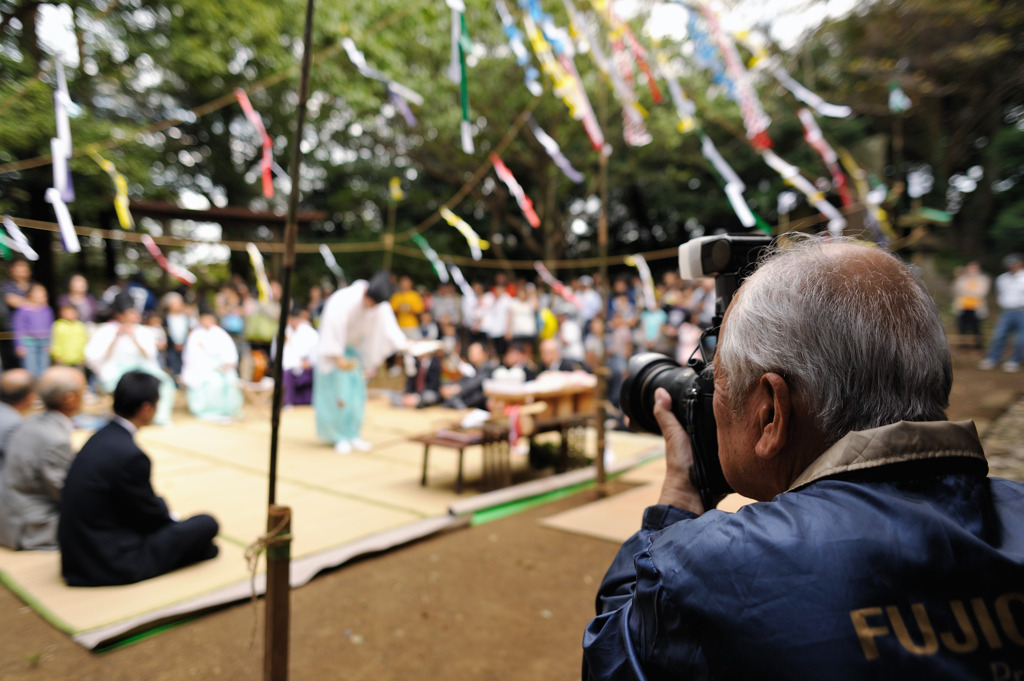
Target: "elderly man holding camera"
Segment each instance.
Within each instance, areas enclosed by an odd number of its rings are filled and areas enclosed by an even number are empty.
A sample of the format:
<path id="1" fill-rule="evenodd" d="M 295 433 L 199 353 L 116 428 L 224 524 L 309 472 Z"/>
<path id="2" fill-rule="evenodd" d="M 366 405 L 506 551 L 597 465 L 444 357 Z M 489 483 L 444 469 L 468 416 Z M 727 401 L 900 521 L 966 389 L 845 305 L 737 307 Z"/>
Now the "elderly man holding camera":
<path id="1" fill-rule="evenodd" d="M 622 546 L 597 595 L 597 616 L 584 632 L 584 679 L 886 679 L 931 678 L 1015 679 L 1024 673 L 1024 484 L 987 477 L 988 466 L 973 423 L 945 420 L 953 374 L 942 322 L 926 288 L 892 255 L 867 245 L 811 239 L 773 253 L 743 282 L 724 317 L 713 366 L 714 392 L 691 379 L 692 392 L 674 390 L 689 369 L 677 369 L 675 379 L 643 379 L 624 388 L 643 392 L 666 442 L 667 473 L 658 505 L 646 509 L 641 530 Z M 732 514 L 709 509 L 707 449 L 732 489 L 757 501 Z M 699 420 L 700 402 L 680 406 L 694 394 L 707 396 L 715 417 Z"/>

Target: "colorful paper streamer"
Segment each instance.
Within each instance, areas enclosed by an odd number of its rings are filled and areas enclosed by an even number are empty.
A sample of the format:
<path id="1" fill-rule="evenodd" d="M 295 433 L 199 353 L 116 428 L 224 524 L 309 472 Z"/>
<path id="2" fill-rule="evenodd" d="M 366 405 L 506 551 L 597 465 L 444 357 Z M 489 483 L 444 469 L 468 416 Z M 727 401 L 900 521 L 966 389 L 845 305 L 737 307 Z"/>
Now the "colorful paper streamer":
<path id="1" fill-rule="evenodd" d="M 857 163 L 849 152 L 841 147 L 838 152 L 840 162 L 849 175 L 862 203 L 865 207 L 865 224 L 876 234 L 876 241 L 881 244 L 886 244 L 892 239 L 896 239 L 897 235 L 890 224 L 887 214 L 878 201 L 872 199 L 873 193 L 869 187 L 866 171 Z"/>
<path id="2" fill-rule="evenodd" d="M 744 183 L 721 155 L 710 138 L 706 135 L 701 135 L 701 150 L 703 155 L 713 166 L 725 183 L 724 191 L 733 209 L 743 226 L 749 228 L 755 226 L 756 220 L 743 195 L 746 188 Z"/>
<path id="3" fill-rule="evenodd" d="M 181 282 L 187 285 L 191 285 L 197 282 L 196 276 L 187 270 L 168 261 L 153 238 L 148 234 L 141 234 L 141 241 L 149 253 L 161 268 Z"/>
<path id="4" fill-rule="evenodd" d="M 453 263 L 449 262 L 448 267 L 453 280 L 459 288 L 463 296 L 471 300 L 475 301 L 477 297 L 475 292 L 467 281 L 459 268 Z"/>
<path id="5" fill-rule="evenodd" d="M 504 32 L 508 40 L 510 48 L 515 56 L 517 63 L 524 71 L 524 84 L 529 92 L 536 97 L 542 94 L 543 88 L 539 81 L 539 72 L 532 62 L 528 51 L 523 41 L 523 34 L 516 25 L 512 16 L 503 0 L 495 0 L 495 5 L 500 17 Z"/>
<path id="6" fill-rule="evenodd" d="M 254 243 L 250 242 L 245 245 L 255 274 L 258 293 L 258 298 L 261 303 L 265 303 L 273 300 L 270 288 L 270 283 L 266 273 L 264 261 L 262 255 Z"/>
<path id="7" fill-rule="evenodd" d="M 528 222 L 534 229 L 538 228 L 541 222 L 533 207 L 533 203 L 516 179 L 513 174 L 496 153 L 490 152 L 489 157 L 497 175 L 508 188 Z"/>
<path id="8" fill-rule="evenodd" d="M 351 38 L 346 37 L 341 40 L 342 46 L 349 58 L 363 76 L 384 84 L 389 98 L 394 104 L 410 127 L 415 126 L 417 121 L 408 103 L 409 102 L 421 107 L 424 100 L 420 94 L 401 84 L 389 78 L 368 64 L 363 53 L 359 50 Z"/>
<path id="9" fill-rule="evenodd" d="M 401 179 L 396 176 L 389 179 L 389 196 L 392 202 L 398 203 L 403 200 L 405 196 L 401 184 Z"/>
<path id="10" fill-rule="evenodd" d="M 782 159 L 772 151 L 773 150 L 768 149 L 762 152 L 762 157 L 769 166 L 774 170 L 788 183 L 803 193 L 810 204 L 822 213 L 828 220 L 828 231 L 835 236 L 841 236 L 847 222 L 840 212 L 826 200 L 823 194 L 801 175 L 799 169 Z"/>
<path id="11" fill-rule="evenodd" d="M 653 277 L 645 258 L 639 254 L 627 256 L 624 260 L 625 264 L 637 268 L 641 280 L 647 310 L 653 310 L 657 309 L 657 302 L 655 293 Z"/>
<path id="12" fill-rule="evenodd" d="M 56 217 L 63 246 L 67 253 L 77 253 L 81 251 L 81 246 L 69 211 L 59 191 L 51 187 L 45 191 L 45 200 L 53 206 Z"/>
<path id="13" fill-rule="evenodd" d="M 2 220 L 5 229 L 10 237 L 11 243 L 14 249 L 22 253 L 28 261 L 37 261 L 39 257 L 38 253 L 33 249 L 28 240 L 18 226 L 10 217 L 5 215 Z"/>
<path id="14" fill-rule="evenodd" d="M 448 73 L 449 78 L 454 82 L 459 84 L 460 90 L 461 120 L 461 144 L 463 152 L 467 154 L 475 154 L 472 125 L 470 121 L 468 90 L 468 75 L 466 65 L 466 55 L 472 46 L 466 25 L 465 16 L 465 7 L 462 0 L 445 0 L 451 11 L 452 27 L 451 31 L 452 39 L 452 50 Z"/>
<path id="15" fill-rule="evenodd" d="M 579 309 L 583 309 L 583 304 L 575 294 L 572 289 L 554 277 L 552 274 L 541 261 L 535 261 L 534 267 L 541 279 L 558 295 Z"/>
<path id="16" fill-rule="evenodd" d="M 771 121 L 763 109 L 751 82 L 749 74 L 744 66 L 734 43 L 722 28 L 714 12 L 709 5 L 705 4 L 701 8 L 724 61 L 726 70 L 734 86 L 736 98 L 740 108 L 747 136 L 755 150 L 760 152 L 771 148 L 772 143 L 767 131 Z"/>
<path id="17" fill-rule="evenodd" d="M 115 188 L 114 207 L 121 228 L 127 230 L 133 229 L 135 224 L 130 211 L 130 203 L 127 191 L 127 180 L 122 174 L 118 172 L 114 164 L 91 149 L 90 154 L 100 167 L 110 176 Z"/>
<path id="18" fill-rule="evenodd" d="M 422 251 L 433 267 L 439 279 L 443 283 L 448 283 L 450 280 L 448 272 L 444 264 L 436 252 L 422 235 L 418 234 L 413 234 L 412 239 Z"/>
<path id="19" fill-rule="evenodd" d="M 344 273 L 337 261 L 333 253 L 326 244 L 321 243 L 319 246 L 319 251 L 327 267 L 338 280 L 344 281 L 346 278 Z"/>
<path id="20" fill-rule="evenodd" d="M 72 155 L 72 140 L 69 119 L 69 108 L 73 107 L 66 81 L 64 69 L 62 61 L 58 58 L 55 62 L 56 86 L 54 92 L 54 103 L 57 137 L 51 139 L 51 147 L 53 186 L 59 193 L 63 203 L 69 203 L 75 201 L 75 196 L 70 169 L 68 164 Z"/>
<path id="21" fill-rule="evenodd" d="M 262 119 L 255 111 L 245 91 L 240 88 L 235 88 L 234 93 L 247 119 L 261 137 L 262 143 L 261 173 L 263 194 L 267 198 L 272 198 L 274 194 L 272 170 L 273 162 L 273 142 L 265 128 Z"/>
<path id="22" fill-rule="evenodd" d="M 439 210 L 441 217 L 451 226 L 458 230 L 466 240 L 471 250 L 473 259 L 478 261 L 482 259 L 482 250 L 488 249 L 490 245 L 487 241 L 482 239 L 469 224 L 446 207 L 442 206 Z"/>
<path id="23" fill-rule="evenodd" d="M 815 149 L 822 158 L 831 175 L 834 187 L 839 195 L 843 207 L 847 208 L 853 205 L 846 179 L 839 165 L 837 154 L 827 142 L 811 111 L 802 107 L 797 113 L 803 127 L 805 139 L 811 147 Z"/>
<path id="24" fill-rule="evenodd" d="M 570 179 L 574 184 L 581 184 L 584 178 L 582 174 L 574 168 L 569 160 L 562 152 L 557 142 L 541 129 L 531 115 L 528 119 L 527 123 L 532 133 L 548 155 L 565 176 Z"/>

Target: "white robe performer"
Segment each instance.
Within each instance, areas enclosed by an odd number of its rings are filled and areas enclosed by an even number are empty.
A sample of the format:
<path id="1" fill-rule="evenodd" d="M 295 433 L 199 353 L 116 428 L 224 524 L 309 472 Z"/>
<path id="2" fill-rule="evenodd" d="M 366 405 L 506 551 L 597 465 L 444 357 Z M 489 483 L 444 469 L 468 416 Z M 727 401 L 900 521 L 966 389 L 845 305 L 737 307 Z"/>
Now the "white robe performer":
<path id="1" fill-rule="evenodd" d="M 239 416 L 243 402 L 243 395 L 239 383 L 237 367 L 239 358 L 236 345 L 230 335 L 216 323 L 216 318 L 211 314 L 203 314 L 200 319 L 200 325 L 189 333 L 183 351 L 181 381 L 185 385 L 189 410 L 195 416 L 204 420 L 229 420 Z"/>
<path id="2" fill-rule="evenodd" d="M 177 387 L 173 378 L 162 369 L 157 361 L 158 351 L 155 337 L 149 328 L 140 324 L 140 314 L 133 306 L 131 295 L 122 293 L 117 295 L 114 301 L 114 319 L 98 326 L 93 333 L 85 348 L 85 363 L 95 375 L 101 389 L 111 395 L 120 378 L 129 371 L 139 370 L 159 378 L 161 382 L 159 399 L 153 423 L 157 425 L 168 425 L 175 404 Z"/>
<path id="3" fill-rule="evenodd" d="M 355 449 L 366 451 L 371 445 L 359 437 L 364 416 L 367 393 L 365 376 L 371 376 L 386 358 L 405 347 L 407 340 L 401 331 L 389 302 L 391 290 L 387 272 L 379 272 L 370 282 L 359 280 L 331 295 L 326 301 L 320 321 L 318 355 L 313 386 L 313 399 L 318 437 L 334 445 L 337 452 L 345 454 Z"/>

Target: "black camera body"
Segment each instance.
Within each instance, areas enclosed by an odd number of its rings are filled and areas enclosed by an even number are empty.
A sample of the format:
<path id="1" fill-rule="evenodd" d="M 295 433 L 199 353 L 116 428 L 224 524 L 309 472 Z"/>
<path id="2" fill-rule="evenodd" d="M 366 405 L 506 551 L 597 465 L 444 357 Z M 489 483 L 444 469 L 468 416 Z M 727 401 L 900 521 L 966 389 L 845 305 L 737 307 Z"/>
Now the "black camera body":
<path id="1" fill-rule="evenodd" d="M 758 234 L 727 234 L 696 238 L 679 246 L 679 275 L 685 279 L 715 277 L 716 306 L 712 326 L 703 334 L 699 348 L 701 357 L 691 356 L 687 366 L 682 366 L 673 359 L 658 353 L 640 353 L 630 358 L 620 397 L 621 407 L 633 430 L 660 433 L 660 429 L 653 415 L 654 393 L 659 386 L 665 388 L 672 396 L 672 411 L 692 439 L 694 463 L 690 473 L 706 510 L 714 508 L 725 495 L 732 491 L 725 479 L 718 456 L 717 429 L 712 406 L 714 387 L 712 364 L 713 354 L 724 313 L 743 281 L 753 270 L 761 254 L 772 242 L 772 237 Z"/>

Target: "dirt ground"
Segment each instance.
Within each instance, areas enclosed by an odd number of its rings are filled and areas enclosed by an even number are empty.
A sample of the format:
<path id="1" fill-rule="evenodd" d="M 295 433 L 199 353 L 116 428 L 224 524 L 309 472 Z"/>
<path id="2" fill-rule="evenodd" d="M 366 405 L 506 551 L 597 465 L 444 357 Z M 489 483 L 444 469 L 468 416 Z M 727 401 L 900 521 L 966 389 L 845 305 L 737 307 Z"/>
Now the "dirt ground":
<path id="1" fill-rule="evenodd" d="M 595 500 L 594 491 L 587 491 L 504 519 L 439 535 L 333 570 L 292 593 L 290 678 L 297 680 L 348 679 L 444 679 L 450 681 L 525 679 L 541 681 L 579 678 L 581 633 L 592 615 L 594 591 L 618 546 L 540 526 L 538 519 Z M 239 604 L 189 620 L 133 643 L 101 653 L 89 653 L 45 622 L 7 590 L 0 588 L 0 678 L 6 681 L 79 679 L 98 680 L 260 679 L 263 675 L 262 604 Z M 976 353 L 958 350 L 950 418 L 977 418 L 981 431 L 1024 392 L 1024 374 L 976 371 Z M 621 483 L 610 483 L 610 494 L 625 489 Z"/>

